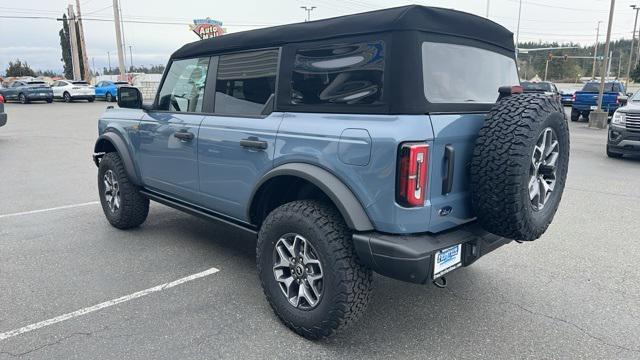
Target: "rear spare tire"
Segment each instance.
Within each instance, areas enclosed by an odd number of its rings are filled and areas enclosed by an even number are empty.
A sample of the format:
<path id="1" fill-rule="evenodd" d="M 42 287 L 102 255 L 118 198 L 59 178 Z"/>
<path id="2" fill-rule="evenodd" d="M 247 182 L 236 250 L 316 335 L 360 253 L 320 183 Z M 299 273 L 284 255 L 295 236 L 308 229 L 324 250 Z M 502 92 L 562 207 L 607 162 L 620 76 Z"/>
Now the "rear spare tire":
<path id="1" fill-rule="evenodd" d="M 529 241 L 537 239 L 545 232 L 552 220 L 559 205 L 565 184 L 568 167 L 570 138 L 568 127 L 562 107 L 558 100 L 543 94 L 518 94 L 500 100 L 489 113 L 476 141 L 471 164 L 471 185 L 473 209 L 481 225 L 491 233 L 516 240 Z"/>

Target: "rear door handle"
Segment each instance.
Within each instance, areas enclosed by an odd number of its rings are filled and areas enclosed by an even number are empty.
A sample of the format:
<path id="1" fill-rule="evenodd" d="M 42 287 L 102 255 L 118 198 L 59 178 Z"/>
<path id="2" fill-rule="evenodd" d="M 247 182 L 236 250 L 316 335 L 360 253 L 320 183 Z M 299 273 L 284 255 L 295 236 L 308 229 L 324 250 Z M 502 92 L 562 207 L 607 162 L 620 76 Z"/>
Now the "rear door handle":
<path id="1" fill-rule="evenodd" d="M 194 134 L 190 132 L 186 131 L 176 131 L 178 132 L 174 132 L 174 137 L 175 137 L 183 141 L 189 141 L 193 140 L 194 136 Z"/>
<path id="2" fill-rule="evenodd" d="M 442 194 L 444 195 L 450 193 L 452 190 L 454 174 L 455 166 L 455 151 L 454 147 L 450 144 L 445 146 L 444 156 L 444 160 L 446 165 L 445 173 L 442 182 Z"/>
<path id="3" fill-rule="evenodd" d="M 269 144 L 265 141 L 260 140 L 259 141 L 257 137 L 248 137 L 250 138 L 240 140 L 240 146 L 244 147 L 245 148 L 250 148 L 254 149 L 263 150 L 267 149 L 268 145 Z"/>

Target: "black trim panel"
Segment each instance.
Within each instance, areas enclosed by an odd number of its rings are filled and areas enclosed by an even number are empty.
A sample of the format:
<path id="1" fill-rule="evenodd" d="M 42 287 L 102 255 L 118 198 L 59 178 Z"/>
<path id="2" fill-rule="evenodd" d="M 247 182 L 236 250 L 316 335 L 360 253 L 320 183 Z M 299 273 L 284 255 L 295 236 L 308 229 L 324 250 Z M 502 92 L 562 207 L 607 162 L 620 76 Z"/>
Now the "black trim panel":
<path id="1" fill-rule="evenodd" d="M 127 175 L 131 182 L 137 185 L 141 185 L 140 177 L 136 171 L 134 163 L 132 157 L 128 148 L 126 144 L 122 139 L 120 135 L 114 132 L 106 132 L 98 138 L 94 147 L 94 153 L 106 152 L 100 146 L 101 141 L 107 141 L 111 143 L 115 148 L 123 162 Z"/>
<path id="2" fill-rule="evenodd" d="M 140 190 L 140 192 L 152 200 L 162 204 L 184 212 L 196 216 L 228 225 L 244 230 L 253 234 L 257 234 L 257 229 L 251 225 L 223 215 L 200 207 L 177 200 L 166 196 L 157 192 L 147 189 Z"/>

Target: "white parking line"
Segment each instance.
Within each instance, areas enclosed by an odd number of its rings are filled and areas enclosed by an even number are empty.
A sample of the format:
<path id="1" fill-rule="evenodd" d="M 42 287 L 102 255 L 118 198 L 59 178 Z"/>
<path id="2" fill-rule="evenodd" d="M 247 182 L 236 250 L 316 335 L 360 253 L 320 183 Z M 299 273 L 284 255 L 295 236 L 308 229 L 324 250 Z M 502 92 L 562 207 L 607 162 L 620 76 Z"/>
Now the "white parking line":
<path id="1" fill-rule="evenodd" d="M 0 341 L 25 333 L 80 316 L 131 300 L 145 296 L 149 294 L 171 288 L 184 283 L 213 274 L 219 271 L 217 268 L 210 268 L 210 269 L 167 283 L 163 284 L 125 296 L 104 302 L 66 314 L 61 315 L 56 317 L 6 332 L 0 334 Z"/>
<path id="2" fill-rule="evenodd" d="M 86 206 L 100 204 L 100 201 L 95 201 L 91 202 L 61 206 L 52 208 L 35 210 L 8 214 L 0 214 L 0 219 L 2 218 L 19 216 L 39 213 L 53 211 L 73 208 Z"/>

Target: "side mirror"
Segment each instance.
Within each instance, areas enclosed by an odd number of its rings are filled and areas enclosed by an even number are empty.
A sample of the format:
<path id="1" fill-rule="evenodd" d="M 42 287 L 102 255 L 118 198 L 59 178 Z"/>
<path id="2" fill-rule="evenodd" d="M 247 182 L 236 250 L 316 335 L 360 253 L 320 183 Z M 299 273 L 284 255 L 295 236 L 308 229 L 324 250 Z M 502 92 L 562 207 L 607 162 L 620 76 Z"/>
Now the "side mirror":
<path id="1" fill-rule="evenodd" d="M 117 102 L 119 107 L 123 108 L 138 109 L 142 109 L 142 95 L 139 89 L 134 87 L 128 86 L 123 86 L 118 88 L 117 97 Z"/>

